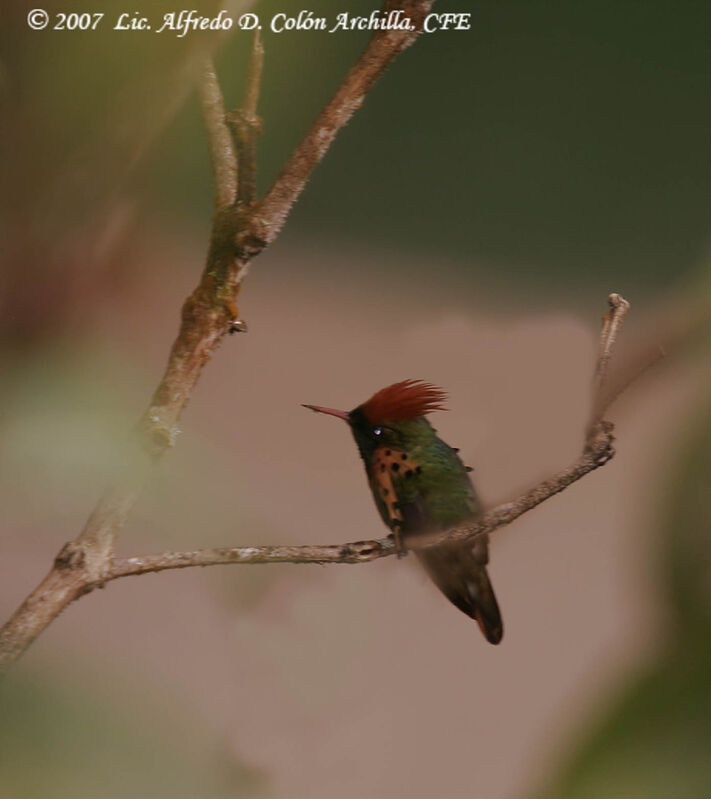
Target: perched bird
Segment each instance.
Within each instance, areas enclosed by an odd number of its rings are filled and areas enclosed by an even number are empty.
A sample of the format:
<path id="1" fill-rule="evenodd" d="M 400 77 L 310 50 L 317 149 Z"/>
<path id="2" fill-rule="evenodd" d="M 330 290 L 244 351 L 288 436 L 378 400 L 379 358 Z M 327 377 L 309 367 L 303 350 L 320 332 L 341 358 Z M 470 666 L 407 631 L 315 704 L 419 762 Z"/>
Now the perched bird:
<path id="1" fill-rule="evenodd" d="M 442 389 L 420 380 L 405 380 L 382 389 L 350 412 L 311 405 L 303 407 L 340 418 L 348 423 L 364 462 L 368 480 L 379 513 L 398 541 L 410 541 L 419 534 L 443 530 L 481 515 L 482 511 L 468 473 L 456 450 L 440 439 L 426 417 L 429 412 L 442 410 L 446 395 Z M 428 574 L 442 592 L 456 607 L 475 620 L 489 643 L 497 644 L 502 640 L 503 626 L 499 609 L 486 569 L 488 561 L 488 536 L 482 536 L 469 543 L 444 544 L 416 551 Z"/>

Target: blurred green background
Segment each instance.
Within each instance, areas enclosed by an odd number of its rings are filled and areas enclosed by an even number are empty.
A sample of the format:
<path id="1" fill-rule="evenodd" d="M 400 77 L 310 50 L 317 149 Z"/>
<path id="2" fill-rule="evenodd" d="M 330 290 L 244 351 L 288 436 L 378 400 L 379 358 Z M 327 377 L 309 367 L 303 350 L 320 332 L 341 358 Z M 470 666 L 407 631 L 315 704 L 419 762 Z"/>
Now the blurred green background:
<path id="1" fill-rule="evenodd" d="M 412 307 L 413 315 L 491 313 L 513 320 L 536 312 L 592 315 L 610 290 L 620 291 L 648 314 L 673 302 L 683 312 L 685 292 L 706 292 L 711 200 L 711 6 L 706 2 L 510 2 L 442 3 L 439 10 L 472 12 L 472 31 L 424 36 L 394 63 L 319 166 L 275 246 L 260 258 L 245 288 L 243 306 L 259 327 L 259 288 L 283 285 L 286 296 L 297 279 L 317 294 L 313 306 L 285 313 L 294 336 L 310 315 L 329 331 L 338 327 L 348 291 L 367 325 L 379 314 Z M 95 32 L 28 31 L 22 2 L 1 11 L 2 187 L 0 303 L 1 424 L 0 475 L 7 533 L 0 567 L 24 576 L 0 597 L 3 617 L 9 614 L 93 504 L 110 465 L 116 440 L 142 409 L 169 346 L 180 299 L 197 279 L 210 222 L 212 195 L 207 149 L 188 68 L 206 38 L 111 32 L 109 23 L 127 8 L 113 1 L 74 9 L 53 2 L 48 11 L 102 10 L 106 22 Z M 708 350 L 697 346 L 682 416 L 662 437 L 656 470 L 648 486 L 640 566 L 658 601 L 654 643 L 612 680 L 549 745 L 550 767 L 518 785 L 518 795 L 580 799 L 711 799 L 711 556 L 708 502 L 711 477 L 711 421 L 706 394 Z M 270 763 L 243 756 L 171 686 L 161 686 L 138 665 L 123 682 L 122 663 L 57 644 L 20 663 L 0 689 L 0 796 L 297 796 L 270 774 Z M 365 43 L 365 33 L 267 33 L 258 181 L 263 192 Z M 171 490 L 158 483 L 156 504 L 139 507 L 135 523 L 143 532 L 127 538 L 135 551 L 175 546 L 171 533 L 186 521 L 186 547 L 200 534 L 205 545 L 233 541 L 233 516 L 210 517 L 211 501 L 230 484 L 227 474 L 213 474 L 192 492 L 192 511 L 171 510 Z M 246 36 L 239 32 L 213 45 L 228 107 L 238 106 L 246 64 Z M 221 574 L 207 592 L 246 614 L 268 595 L 278 577 L 247 573 L 236 587 Z M 194 418 L 180 445 L 200 462 L 194 436 L 219 464 L 232 444 Z M 250 509 L 246 489 L 235 488 L 235 515 L 266 542 L 281 534 L 273 522 Z M 166 1 L 139 8 L 152 18 L 180 9 Z M 308 8 L 330 17 L 346 8 L 315 0 Z M 285 5 L 263 1 L 253 7 L 266 20 Z M 373 3 L 351 0 L 347 10 L 369 14 Z"/>

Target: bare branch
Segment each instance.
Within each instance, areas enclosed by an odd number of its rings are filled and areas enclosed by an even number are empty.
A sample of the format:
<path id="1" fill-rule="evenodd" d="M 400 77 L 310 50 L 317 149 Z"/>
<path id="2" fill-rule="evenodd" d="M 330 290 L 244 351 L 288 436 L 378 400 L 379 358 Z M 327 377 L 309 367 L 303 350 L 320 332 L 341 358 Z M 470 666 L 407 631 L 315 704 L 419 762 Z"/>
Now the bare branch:
<path id="1" fill-rule="evenodd" d="M 198 84 L 198 91 L 208 143 L 215 187 L 215 204 L 216 210 L 228 208 L 234 203 L 237 195 L 238 177 L 237 161 L 231 135 L 226 123 L 223 96 L 216 74 L 212 55 L 205 57 L 205 63 Z"/>
<path id="2" fill-rule="evenodd" d="M 396 550 L 392 537 L 337 545 L 268 546 L 205 549 L 182 552 L 166 552 L 153 555 L 116 559 L 107 579 L 111 580 L 126 576 L 198 566 L 226 565 L 230 564 L 307 563 L 321 564 L 332 563 L 363 563 L 394 554 Z"/>

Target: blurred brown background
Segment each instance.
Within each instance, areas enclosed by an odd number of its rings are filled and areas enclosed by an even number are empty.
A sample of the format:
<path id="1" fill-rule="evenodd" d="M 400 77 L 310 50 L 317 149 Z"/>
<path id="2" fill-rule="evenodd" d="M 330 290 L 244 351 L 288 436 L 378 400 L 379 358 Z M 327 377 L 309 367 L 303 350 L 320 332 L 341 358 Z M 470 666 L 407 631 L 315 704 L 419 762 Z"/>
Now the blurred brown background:
<path id="1" fill-rule="evenodd" d="M 444 439 L 460 447 L 486 503 L 502 500 L 574 459 L 580 447 L 600 317 L 609 291 L 622 292 L 634 305 L 622 344 L 665 336 L 658 314 L 683 316 L 690 298 L 708 296 L 710 9 L 702 3 L 452 3 L 441 9 L 472 11 L 473 31 L 425 36 L 393 65 L 321 164 L 277 243 L 254 262 L 240 305 L 251 332 L 226 340 L 208 367 L 182 422 L 182 434 L 118 539 L 120 554 L 231 544 L 339 542 L 383 532 L 346 427 L 303 411 L 302 401 L 349 408 L 391 381 L 420 376 L 449 390 L 451 411 L 433 418 Z M 693 799 L 711 797 L 711 564 L 708 504 L 711 443 L 707 342 L 700 336 L 637 384 L 615 410 L 619 453 L 613 463 L 493 536 L 491 573 L 503 609 L 507 633 L 500 648 L 487 647 L 470 621 L 450 607 L 407 558 L 354 567 L 257 566 L 168 573 L 117 582 L 70 607 L 41 637 L 0 687 L 0 797 L 419 797 Z M 141 33 L 28 31 L 23 4 L 3 12 L 0 72 L 3 160 L 0 385 L 0 614 L 4 619 L 46 572 L 55 553 L 80 528 L 115 466 L 122 440 L 149 400 L 176 330 L 180 303 L 196 282 L 203 262 L 212 204 L 209 167 L 197 104 L 189 89 L 189 66 L 202 40 Z M 265 188 L 363 45 L 365 33 L 267 35 L 259 180 Z M 229 106 L 239 104 L 247 39 L 238 33 L 220 44 L 218 64 Z M 142 11 L 156 18 L 179 7 L 157 2 Z M 266 19 L 283 7 L 272 1 L 254 7 Z M 111 23 L 124 8 L 112 2 L 100 5 Z M 315 1 L 317 15 L 346 10 Z M 359 0 L 349 10 L 368 13 L 373 6 Z"/>

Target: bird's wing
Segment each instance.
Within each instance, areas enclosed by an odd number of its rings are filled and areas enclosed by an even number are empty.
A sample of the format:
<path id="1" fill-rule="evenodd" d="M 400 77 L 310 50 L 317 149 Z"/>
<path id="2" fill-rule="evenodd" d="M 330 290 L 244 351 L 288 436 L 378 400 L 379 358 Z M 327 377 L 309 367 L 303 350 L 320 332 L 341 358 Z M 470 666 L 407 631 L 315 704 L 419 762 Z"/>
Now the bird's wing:
<path id="1" fill-rule="evenodd" d="M 370 483 L 380 515 L 388 526 L 392 529 L 400 528 L 401 532 L 412 533 L 425 530 L 427 523 L 424 504 L 418 490 L 416 478 L 420 471 L 419 465 L 402 450 L 383 447 L 375 450 L 370 476 Z"/>

